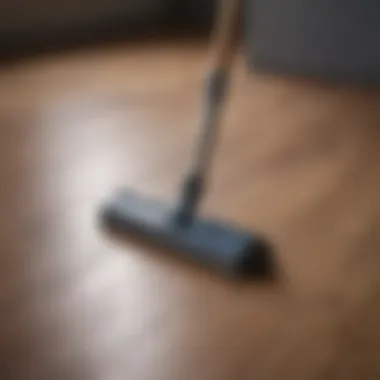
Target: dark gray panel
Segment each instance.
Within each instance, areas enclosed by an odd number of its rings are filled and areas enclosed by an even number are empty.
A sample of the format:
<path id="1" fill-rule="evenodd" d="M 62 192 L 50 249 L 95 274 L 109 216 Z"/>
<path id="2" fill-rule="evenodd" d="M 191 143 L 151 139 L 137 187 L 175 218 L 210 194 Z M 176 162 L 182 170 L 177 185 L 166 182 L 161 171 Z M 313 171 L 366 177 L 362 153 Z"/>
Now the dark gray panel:
<path id="1" fill-rule="evenodd" d="M 380 2 L 376 0 L 251 0 L 247 11 L 248 23 L 248 42 L 247 47 L 250 64 L 258 69 L 275 72 L 322 77 L 330 79 L 376 83 L 380 81 Z"/>

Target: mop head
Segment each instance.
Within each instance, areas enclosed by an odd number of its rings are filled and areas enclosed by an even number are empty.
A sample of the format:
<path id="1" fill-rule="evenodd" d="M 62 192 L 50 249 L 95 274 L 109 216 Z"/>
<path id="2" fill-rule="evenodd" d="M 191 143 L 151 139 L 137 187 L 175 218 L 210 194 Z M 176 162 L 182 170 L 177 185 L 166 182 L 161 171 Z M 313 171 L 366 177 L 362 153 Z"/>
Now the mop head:
<path id="1" fill-rule="evenodd" d="M 265 276 L 271 272 L 271 261 L 269 249 L 263 241 L 249 233 L 233 226 L 216 221 L 195 217 L 188 225 L 181 225 L 174 216 L 176 210 L 166 204 L 153 200 L 149 200 L 128 191 L 122 191 L 115 195 L 101 210 L 101 218 L 106 227 L 119 232 L 124 232 L 136 235 L 153 244 L 176 251 L 186 257 L 205 266 L 213 268 L 226 274 L 240 277 Z"/>

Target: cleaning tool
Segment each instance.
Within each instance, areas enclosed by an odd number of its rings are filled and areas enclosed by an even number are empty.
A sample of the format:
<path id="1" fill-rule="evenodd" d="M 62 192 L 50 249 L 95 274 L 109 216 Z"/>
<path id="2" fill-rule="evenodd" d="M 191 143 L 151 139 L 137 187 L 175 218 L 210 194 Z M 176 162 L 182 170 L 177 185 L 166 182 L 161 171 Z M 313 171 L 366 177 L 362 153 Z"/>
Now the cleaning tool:
<path id="1" fill-rule="evenodd" d="M 241 5 L 241 0 L 221 0 L 214 32 L 215 42 L 211 53 L 212 68 L 208 77 L 205 98 L 203 123 L 194 162 L 183 184 L 177 204 L 169 205 L 159 201 L 146 199 L 128 190 L 119 191 L 101 208 L 101 218 L 106 227 L 116 231 L 134 234 L 154 244 L 180 252 L 185 256 L 203 265 L 233 276 L 265 275 L 270 271 L 271 263 L 270 251 L 264 241 L 248 232 L 225 223 L 201 218 L 198 214 L 198 207 L 205 188 L 219 124 L 219 118 L 226 92 L 229 77 L 237 43 L 236 39 L 238 30 Z"/>

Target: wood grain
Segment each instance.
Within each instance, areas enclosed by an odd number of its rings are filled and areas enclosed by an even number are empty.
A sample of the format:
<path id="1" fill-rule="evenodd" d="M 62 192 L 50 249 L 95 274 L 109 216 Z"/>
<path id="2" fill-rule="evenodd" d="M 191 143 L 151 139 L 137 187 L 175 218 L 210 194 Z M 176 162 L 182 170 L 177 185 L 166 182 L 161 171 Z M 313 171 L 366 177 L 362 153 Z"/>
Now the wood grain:
<path id="1" fill-rule="evenodd" d="M 206 58 L 206 48 L 195 44 L 161 43 L 144 46 L 116 46 L 26 61 L 0 70 L 0 207 L 0 379 L 87 379 L 228 380 L 379 379 L 380 370 L 380 339 L 378 321 L 380 313 L 379 236 L 380 92 L 372 90 L 258 75 L 248 75 L 239 61 L 203 212 L 264 233 L 274 244 L 279 273 L 274 282 L 235 283 L 153 249 L 117 240 L 102 231 L 95 218 L 98 207 L 117 186 L 128 186 L 151 196 L 172 200 L 188 159 L 200 109 L 200 95 Z"/>

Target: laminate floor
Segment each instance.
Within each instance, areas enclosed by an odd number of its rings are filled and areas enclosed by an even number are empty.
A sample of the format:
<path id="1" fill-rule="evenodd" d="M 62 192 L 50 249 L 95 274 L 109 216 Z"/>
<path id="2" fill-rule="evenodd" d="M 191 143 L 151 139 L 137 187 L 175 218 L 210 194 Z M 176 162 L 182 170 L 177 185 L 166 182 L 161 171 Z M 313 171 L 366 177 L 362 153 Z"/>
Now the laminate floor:
<path id="1" fill-rule="evenodd" d="M 101 229 L 96 219 L 98 207 L 117 188 L 125 185 L 148 196 L 174 200 L 182 171 L 188 167 L 192 141 L 199 123 L 200 98 L 207 49 L 194 43 L 161 43 L 136 46 L 116 46 L 35 59 L 0 68 L 0 379 L 97 380 L 245 380 L 380 379 L 380 222 L 380 128 L 380 91 L 258 75 L 248 75 L 240 58 L 237 65 L 203 212 L 241 225 L 264 234 L 273 244 L 278 271 L 273 281 L 235 282 L 152 248 L 117 239 Z"/>

